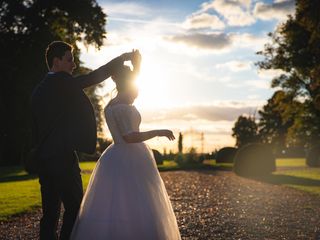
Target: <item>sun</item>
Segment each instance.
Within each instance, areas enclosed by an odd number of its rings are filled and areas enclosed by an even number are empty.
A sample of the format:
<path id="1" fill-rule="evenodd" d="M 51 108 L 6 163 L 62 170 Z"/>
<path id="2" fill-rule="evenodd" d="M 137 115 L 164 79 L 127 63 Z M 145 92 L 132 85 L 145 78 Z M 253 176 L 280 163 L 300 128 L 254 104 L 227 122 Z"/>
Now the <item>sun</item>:
<path id="1" fill-rule="evenodd" d="M 170 103 L 168 96 L 168 81 L 169 77 L 167 71 L 161 68 L 161 64 L 153 59 L 146 57 L 144 57 L 142 62 L 141 69 L 140 73 L 137 79 L 137 85 L 139 89 L 139 95 L 134 104 L 142 108 L 151 108 L 168 107 Z"/>

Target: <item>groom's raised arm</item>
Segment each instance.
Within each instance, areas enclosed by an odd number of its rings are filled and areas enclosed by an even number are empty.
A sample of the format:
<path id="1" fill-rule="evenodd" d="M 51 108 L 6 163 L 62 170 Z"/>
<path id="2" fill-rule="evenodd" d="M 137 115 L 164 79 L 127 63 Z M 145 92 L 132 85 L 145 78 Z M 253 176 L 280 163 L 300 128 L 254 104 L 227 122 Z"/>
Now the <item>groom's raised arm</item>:
<path id="1" fill-rule="evenodd" d="M 124 61 L 130 60 L 131 56 L 131 53 L 125 53 L 121 55 L 120 56 L 113 59 L 111 61 L 95 70 L 87 74 L 81 75 L 74 78 L 75 83 L 81 87 L 81 88 L 85 88 L 99 83 L 110 77 L 110 76 L 114 74 L 117 69 L 122 65 Z"/>

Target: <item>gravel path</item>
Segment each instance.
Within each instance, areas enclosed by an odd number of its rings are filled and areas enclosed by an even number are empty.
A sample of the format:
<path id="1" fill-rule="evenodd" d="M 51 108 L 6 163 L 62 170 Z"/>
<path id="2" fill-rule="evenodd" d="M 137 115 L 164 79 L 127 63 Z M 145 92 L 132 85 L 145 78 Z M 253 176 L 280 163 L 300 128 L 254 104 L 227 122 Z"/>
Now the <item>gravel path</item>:
<path id="1" fill-rule="evenodd" d="M 282 186 L 273 185 L 239 177 L 228 171 L 215 171 L 204 170 L 200 171 L 178 171 L 160 172 L 164 181 L 171 199 L 181 233 L 182 239 L 219 239 L 223 240 L 232 239 L 254 239 L 261 240 L 282 239 L 303 240 L 307 239 L 320 240 L 320 197 Z M 0 239 L 37 239 L 37 232 L 39 227 L 40 209 L 36 211 L 13 218 L 9 221 L 0 223 Z"/>

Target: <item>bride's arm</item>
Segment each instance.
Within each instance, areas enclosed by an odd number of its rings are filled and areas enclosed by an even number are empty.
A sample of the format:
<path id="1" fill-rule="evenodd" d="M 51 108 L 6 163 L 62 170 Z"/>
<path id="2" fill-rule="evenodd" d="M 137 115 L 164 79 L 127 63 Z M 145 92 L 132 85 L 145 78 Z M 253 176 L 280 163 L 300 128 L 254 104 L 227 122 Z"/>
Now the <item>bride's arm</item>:
<path id="1" fill-rule="evenodd" d="M 140 73 L 140 69 L 141 61 L 142 58 L 140 53 L 139 50 L 133 50 L 132 53 L 132 57 L 131 61 L 133 66 L 133 72 L 135 75 L 136 76 Z"/>
<path id="2" fill-rule="evenodd" d="M 154 130 L 143 132 L 132 132 L 128 134 L 123 136 L 123 139 L 128 143 L 136 143 L 145 141 L 158 136 L 161 137 L 166 137 L 170 140 L 174 140 L 175 138 L 171 130 L 168 130 L 165 129 L 161 130 Z"/>

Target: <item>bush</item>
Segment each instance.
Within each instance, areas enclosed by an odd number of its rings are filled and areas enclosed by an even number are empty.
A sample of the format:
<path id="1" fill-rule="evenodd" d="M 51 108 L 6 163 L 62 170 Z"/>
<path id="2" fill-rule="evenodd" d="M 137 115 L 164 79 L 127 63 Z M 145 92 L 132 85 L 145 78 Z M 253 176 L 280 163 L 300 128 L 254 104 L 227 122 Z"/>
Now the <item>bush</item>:
<path id="1" fill-rule="evenodd" d="M 234 158 L 237 151 L 237 149 L 233 147 L 224 147 L 217 152 L 216 157 L 216 163 L 232 163 L 234 162 Z"/>
<path id="2" fill-rule="evenodd" d="M 306 164 L 310 167 L 320 167 L 320 145 L 315 145 L 308 150 L 306 160 Z"/>
<path id="3" fill-rule="evenodd" d="M 174 161 L 179 165 L 183 165 L 185 162 L 185 158 L 183 154 L 181 153 L 179 153 L 175 156 Z"/>
<path id="4" fill-rule="evenodd" d="M 78 155 L 79 161 L 82 162 L 92 161 L 96 161 L 100 158 L 100 154 L 99 154 L 96 152 L 92 154 L 82 153 L 84 152 L 79 152 L 77 153 Z"/>
<path id="5" fill-rule="evenodd" d="M 201 154 L 198 158 L 198 162 L 201 163 L 205 162 L 203 161 L 206 160 L 206 155 L 205 154 Z"/>
<path id="6" fill-rule="evenodd" d="M 198 157 L 197 152 L 196 154 L 196 149 L 192 147 L 191 147 L 188 153 L 185 154 L 186 162 L 189 163 L 198 163 L 199 158 Z"/>
<path id="7" fill-rule="evenodd" d="M 162 165 L 163 163 L 163 157 L 162 155 L 158 150 L 152 149 L 153 154 L 157 165 Z"/>
<path id="8" fill-rule="evenodd" d="M 189 150 L 189 152 L 184 154 L 183 153 L 179 153 L 175 156 L 174 160 L 177 164 L 181 166 L 186 165 L 190 165 L 202 163 L 204 160 L 204 156 L 202 156 L 196 153 L 196 149 L 192 147 Z"/>
<path id="9" fill-rule="evenodd" d="M 276 170 L 275 158 L 273 154 L 272 155 L 272 150 L 270 146 L 262 144 L 256 143 L 252 143 L 244 146 L 238 150 L 235 156 L 234 161 L 234 171 L 237 175 L 244 176 L 258 176 L 271 174 L 272 172 Z"/>
<path id="10" fill-rule="evenodd" d="M 171 150 L 169 153 L 165 153 L 163 154 L 163 158 L 167 160 L 174 160 L 176 155 L 177 154 L 174 154 Z"/>
<path id="11" fill-rule="evenodd" d="M 97 137 L 97 146 L 96 150 L 97 154 L 101 155 L 110 144 L 112 144 L 112 140 L 106 139 L 108 138 L 103 138 L 99 137 L 98 139 Z"/>

